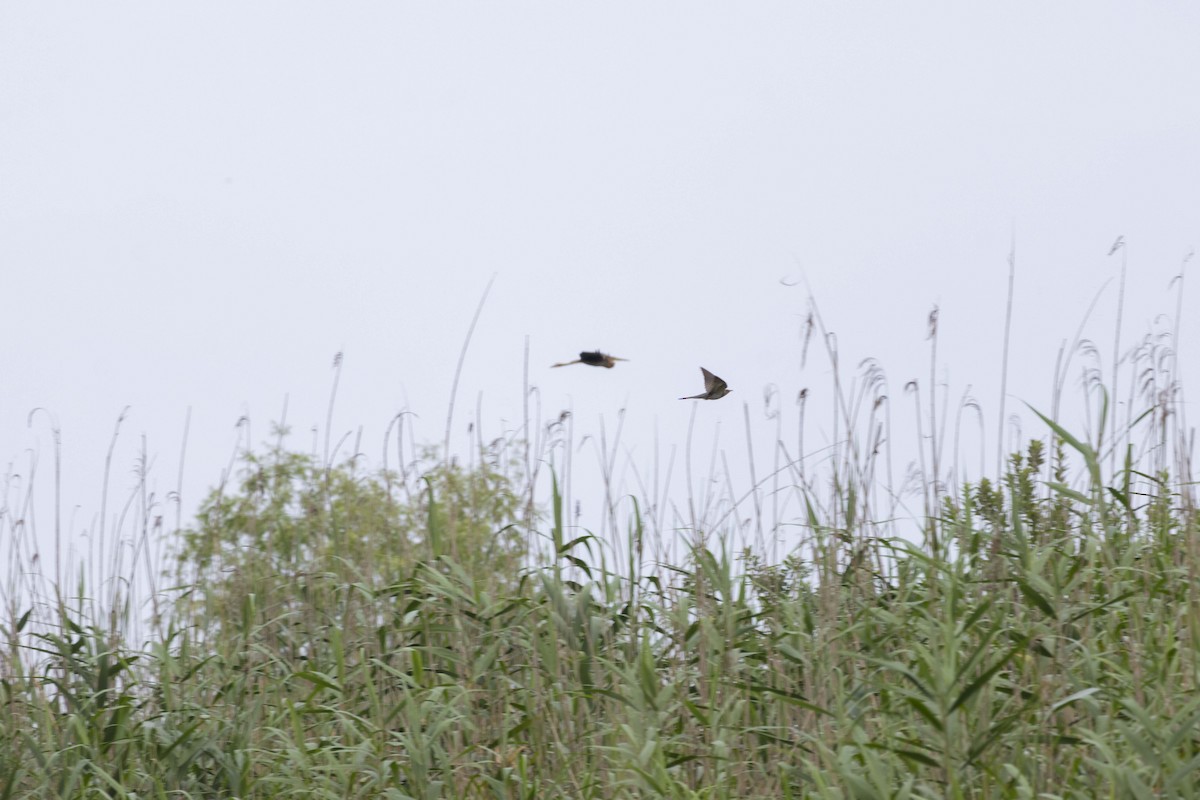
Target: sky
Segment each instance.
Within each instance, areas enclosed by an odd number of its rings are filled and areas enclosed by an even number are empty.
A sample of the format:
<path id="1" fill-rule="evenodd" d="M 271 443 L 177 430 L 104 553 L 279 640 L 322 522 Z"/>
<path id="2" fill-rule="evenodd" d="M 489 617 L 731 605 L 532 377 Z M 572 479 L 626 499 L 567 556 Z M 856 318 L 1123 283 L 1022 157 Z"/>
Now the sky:
<path id="1" fill-rule="evenodd" d="M 685 3 L 68 3 L 0 4 L 0 465 L 6 466 L 11 519 L 37 459 L 36 504 L 44 531 L 55 426 L 61 431 L 62 503 L 77 541 L 93 528 L 102 503 L 104 463 L 118 418 L 128 406 L 114 450 L 108 515 L 130 491 L 143 441 L 160 499 L 181 479 L 186 510 L 220 479 L 249 417 L 253 442 L 263 442 L 284 408 L 301 450 L 325 424 L 337 353 L 344 354 L 331 433 L 362 431 L 362 450 L 374 458 L 390 419 L 406 410 L 421 441 L 441 443 L 457 364 L 477 305 L 491 283 L 462 365 L 452 430 L 456 448 L 475 418 L 494 436 L 520 429 L 526 372 L 544 420 L 570 409 L 580 439 L 622 426 L 622 449 L 635 464 L 684 447 L 689 425 L 746 469 L 745 437 L 771 439 L 763 392 L 773 386 L 788 410 L 801 388 L 828 397 L 833 376 L 827 358 L 802 358 L 804 322 L 814 296 L 849 377 L 865 357 L 879 359 L 896 399 L 910 378 L 929 383 L 928 313 L 940 309 L 936 379 L 956 403 L 969 386 L 988 418 L 983 449 L 995 451 L 1010 253 L 1016 253 L 1006 412 L 1049 405 L 1057 350 L 1080 330 L 1112 350 L 1122 266 L 1128 271 L 1120 333 L 1127 346 L 1175 313 L 1175 277 L 1200 237 L 1200 6 L 1181 3 Z M 701 390 L 700 365 L 724 377 L 735 392 L 715 404 L 678 401 Z M 548 366 L 595 348 L 631 359 L 612 370 Z M 1200 315 L 1185 314 L 1180 331 L 1181 364 L 1200 343 Z M 809 442 L 830 441 L 832 427 L 814 421 Z"/>

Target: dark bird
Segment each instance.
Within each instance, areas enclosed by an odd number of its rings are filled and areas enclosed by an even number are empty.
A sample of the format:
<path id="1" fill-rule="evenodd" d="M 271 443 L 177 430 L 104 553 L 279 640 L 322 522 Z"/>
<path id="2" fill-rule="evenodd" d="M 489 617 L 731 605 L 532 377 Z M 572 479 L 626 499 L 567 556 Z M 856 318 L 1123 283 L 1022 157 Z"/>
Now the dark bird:
<path id="1" fill-rule="evenodd" d="M 598 351 L 592 352 L 581 352 L 580 356 L 577 360 L 553 364 L 552 367 L 561 367 L 581 363 L 593 366 L 610 368 L 614 367 L 617 361 L 627 361 L 628 359 L 615 357 Z"/>
<path id="2" fill-rule="evenodd" d="M 732 391 L 728 387 L 725 381 L 701 366 L 701 371 L 703 375 L 705 383 L 705 392 L 694 396 L 679 398 L 682 399 L 696 399 L 715 400 L 725 396 Z"/>

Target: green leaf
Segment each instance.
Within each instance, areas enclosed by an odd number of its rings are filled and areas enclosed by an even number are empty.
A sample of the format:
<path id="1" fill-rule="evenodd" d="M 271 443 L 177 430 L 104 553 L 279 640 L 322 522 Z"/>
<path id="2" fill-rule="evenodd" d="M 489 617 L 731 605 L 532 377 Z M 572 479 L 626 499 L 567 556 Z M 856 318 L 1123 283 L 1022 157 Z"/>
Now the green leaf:
<path id="1" fill-rule="evenodd" d="M 1052 705 L 1051 710 L 1056 711 L 1077 701 L 1093 695 L 1101 690 L 1097 687 L 1092 687 L 1074 693 Z"/>
<path id="2" fill-rule="evenodd" d="M 1040 610 L 1049 617 L 1057 620 L 1057 611 L 1048 599 L 1041 593 L 1035 589 L 1026 581 L 1020 578 L 1015 578 L 1016 582 L 1021 593 Z"/>

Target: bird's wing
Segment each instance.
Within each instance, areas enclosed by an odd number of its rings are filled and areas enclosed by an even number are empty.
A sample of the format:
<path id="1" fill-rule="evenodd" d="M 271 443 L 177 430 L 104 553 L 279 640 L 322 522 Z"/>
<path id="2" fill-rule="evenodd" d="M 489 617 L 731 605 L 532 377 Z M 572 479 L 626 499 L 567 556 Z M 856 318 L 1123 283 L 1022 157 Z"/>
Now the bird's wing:
<path id="1" fill-rule="evenodd" d="M 726 382 L 701 366 L 702 373 L 704 377 L 706 392 L 719 391 L 728 387 Z"/>

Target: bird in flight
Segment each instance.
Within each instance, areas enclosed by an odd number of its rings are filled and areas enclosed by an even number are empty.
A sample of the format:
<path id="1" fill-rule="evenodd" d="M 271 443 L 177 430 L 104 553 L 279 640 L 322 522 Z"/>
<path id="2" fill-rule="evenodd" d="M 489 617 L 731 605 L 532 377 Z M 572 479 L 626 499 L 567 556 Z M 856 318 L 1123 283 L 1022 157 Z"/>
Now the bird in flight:
<path id="1" fill-rule="evenodd" d="M 703 375 L 705 384 L 705 392 L 694 396 L 679 398 L 682 399 L 696 399 L 715 400 L 725 396 L 732 391 L 728 387 L 726 382 L 706 369 L 701 367 L 701 371 Z"/>
<path id="2" fill-rule="evenodd" d="M 579 363 L 595 366 L 609 368 L 614 367 L 617 361 L 627 361 L 628 359 L 615 357 L 598 351 L 586 352 L 580 352 L 578 360 L 553 364 L 552 367 L 561 367 Z"/>

